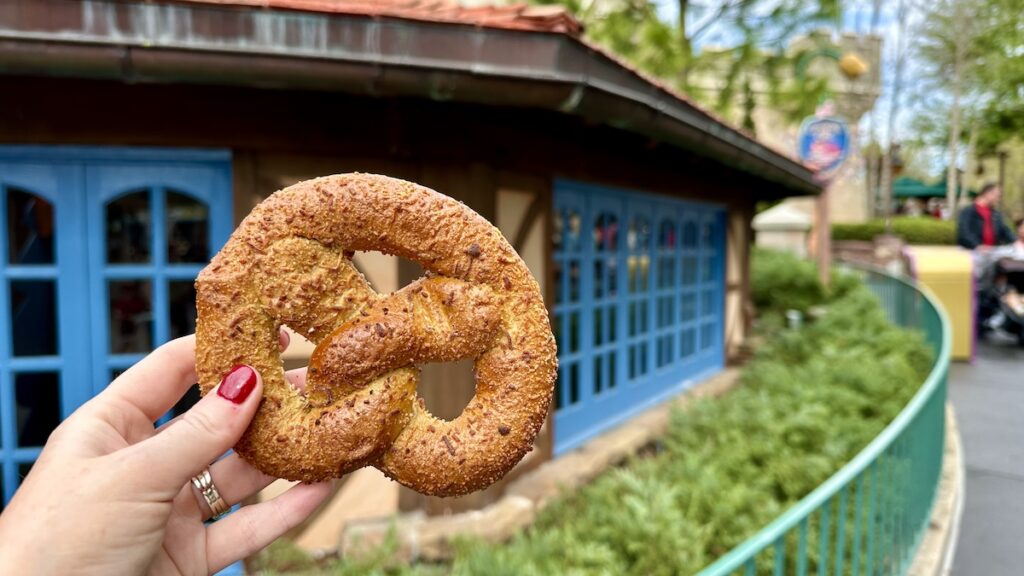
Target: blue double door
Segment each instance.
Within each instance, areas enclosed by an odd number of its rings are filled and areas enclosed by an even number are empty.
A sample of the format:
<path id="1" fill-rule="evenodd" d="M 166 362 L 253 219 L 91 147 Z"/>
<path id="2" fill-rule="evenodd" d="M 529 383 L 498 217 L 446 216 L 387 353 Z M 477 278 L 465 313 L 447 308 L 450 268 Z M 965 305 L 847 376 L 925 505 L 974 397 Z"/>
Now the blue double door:
<path id="1" fill-rule="evenodd" d="M 195 320 L 194 278 L 232 229 L 230 159 L 226 152 L 84 148 L 0 147 L 0 263 L 0 495 L 6 504 L 30 468 L 50 432 L 63 418 L 106 386 L 115 377 L 162 342 L 193 332 Z"/>
<path id="2" fill-rule="evenodd" d="M 559 376 L 556 388 L 554 429 L 555 453 L 561 453 L 721 369 L 724 365 L 725 209 L 720 206 L 560 180 L 555 186 L 554 235 L 555 298 L 553 323 L 559 352 Z"/>

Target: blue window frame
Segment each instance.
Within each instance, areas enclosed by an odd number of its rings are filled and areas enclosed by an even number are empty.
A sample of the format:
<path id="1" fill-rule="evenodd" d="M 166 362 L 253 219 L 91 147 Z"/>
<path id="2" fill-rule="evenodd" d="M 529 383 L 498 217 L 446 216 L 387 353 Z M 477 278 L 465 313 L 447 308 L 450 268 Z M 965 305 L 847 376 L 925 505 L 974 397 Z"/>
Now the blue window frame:
<path id="1" fill-rule="evenodd" d="M 563 453 L 596 434 L 665 399 L 721 369 L 724 365 L 725 209 L 716 205 L 558 180 L 555 187 L 554 234 L 555 299 L 554 322 L 560 364 L 555 403 L 555 454 Z"/>
<path id="2" fill-rule="evenodd" d="M 65 417 L 108 384 L 113 374 L 128 367 L 155 346 L 194 327 L 193 279 L 205 262 L 226 240 L 232 227 L 230 154 L 225 151 L 68 147 L 0 146 L 0 272 L 0 503 L 7 503 L 34 461 L 50 431 Z"/>

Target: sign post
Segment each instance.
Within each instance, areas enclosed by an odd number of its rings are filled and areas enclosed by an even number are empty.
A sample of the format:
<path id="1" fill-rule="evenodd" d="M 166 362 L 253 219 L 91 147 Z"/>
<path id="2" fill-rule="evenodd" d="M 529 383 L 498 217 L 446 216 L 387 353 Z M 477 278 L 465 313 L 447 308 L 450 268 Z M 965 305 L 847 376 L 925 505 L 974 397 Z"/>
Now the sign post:
<path id="1" fill-rule="evenodd" d="M 834 114 L 834 106 L 830 101 L 820 105 L 814 116 L 809 117 L 802 123 L 798 141 L 798 155 L 804 163 L 816 171 L 816 176 L 823 184 L 823 190 L 819 196 L 816 206 L 816 231 L 817 257 L 820 277 L 823 284 L 827 286 L 830 279 L 831 257 L 831 246 L 829 212 L 829 191 L 834 177 L 848 156 L 851 146 L 849 130 L 845 122 Z"/>

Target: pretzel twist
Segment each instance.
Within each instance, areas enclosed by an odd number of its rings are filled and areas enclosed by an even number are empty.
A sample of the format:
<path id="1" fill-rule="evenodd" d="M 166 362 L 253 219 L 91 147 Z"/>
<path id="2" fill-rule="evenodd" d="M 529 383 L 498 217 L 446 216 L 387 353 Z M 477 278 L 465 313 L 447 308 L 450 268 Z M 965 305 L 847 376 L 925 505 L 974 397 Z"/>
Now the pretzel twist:
<path id="1" fill-rule="evenodd" d="M 245 362 L 260 371 L 264 381 L 263 400 L 251 424 L 234 450 L 265 473 L 292 480 L 322 481 L 371 464 L 405 485 L 427 495 L 456 496 L 488 486 L 509 471 L 531 448 L 549 407 L 557 365 L 554 341 L 539 288 L 519 256 L 493 226 L 463 204 L 421 186 L 383 176 L 352 174 L 313 179 L 278 191 L 256 207 L 197 278 L 197 370 L 203 394 L 208 393 L 232 366 Z M 460 416 L 449 422 L 432 416 L 417 397 L 418 364 L 456 360 L 475 357 L 476 394 Z M 428 271 L 427 276 L 390 295 L 377 294 L 350 262 L 353 250 L 377 250 L 417 261 Z M 308 368 L 305 392 L 298 391 L 286 381 L 277 344 L 278 329 L 285 324 L 317 343 Z"/>

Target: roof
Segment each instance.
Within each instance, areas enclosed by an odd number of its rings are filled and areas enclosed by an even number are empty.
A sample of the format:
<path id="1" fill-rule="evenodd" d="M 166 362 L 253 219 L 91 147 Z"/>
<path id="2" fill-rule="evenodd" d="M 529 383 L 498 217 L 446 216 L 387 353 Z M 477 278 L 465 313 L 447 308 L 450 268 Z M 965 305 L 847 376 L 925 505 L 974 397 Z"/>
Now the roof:
<path id="1" fill-rule="evenodd" d="M 454 0 L 379 0 L 375 1 L 355 0 L 175 0 L 189 3 L 271 9 L 377 18 L 392 18 L 446 24 L 468 25 L 485 28 L 563 34 L 580 42 L 657 88 L 670 94 L 712 120 L 727 126 L 750 141 L 755 142 L 794 162 L 804 164 L 788 151 L 783 151 L 757 139 L 750 133 L 701 106 L 686 94 L 671 87 L 662 81 L 641 71 L 617 55 L 582 37 L 583 25 L 566 7 L 555 5 L 530 5 L 526 4 L 463 6 Z"/>
<path id="2" fill-rule="evenodd" d="M 787 203 L 783 202 L 755 216 L 753 220 L 753 228 L 758 231 L 764 231 L 809 230 L 812 226 L 812 220 L 810 216 Z"/>
<path id="3" fill-rule="evenodd" d="M 553 110 L 678 146 L 780 186 L 771 188 L 751 187 L 751 196 L 766 198 L 821 192 L 822 186 L 811 169 L 788 154 L 771 148 L 693 103 L 688 97 L 649 77 L 580 37 L 582 26 L 562 8 L 521 6 L 462 7 L 450 0 L 121 0 L 9 0 L 14 8 L 0 12 L 0 57 L 5 63 L 0 74 L 46 75 L 119 79 L 126 82 L 193 83 L 348 92 L 375 97 L 407 97 Z"/>
<path id="4" fill-rule="evenodd" d="M 371 17 L 388 17 L 440 23 L 464 24 L 491 28 L 540 32 L 562 33 L 577 37 L 581 34 L 583 28 L 580 22 L 563 7 L 552 5 L 528 5 L 522 4 L 498 6 L 485 5 L 472 7 L 464 6 L 453 0 L 380 0 L 376 1 L 356 0 L 177 0 L 183 2 L 255 8 L 290 10 L 331 14 L 361 15 Z"/>
<path id="5" fill-rule="evenodd" d="M 934 184 L 927 184 L 920 180 L 909 177 L 901 177 L 894 181 L 893 186 L 893 198 L 907 198 L 914 197 L 925 198 L 934 197 L 945 198 L 947 194 L 947 181 L 944 179 Z M 959 189 L 957 194 L 962 193 L 962 189 Z M 973 194 L 973 191 L 968 191 L 969 194 Z"/>

